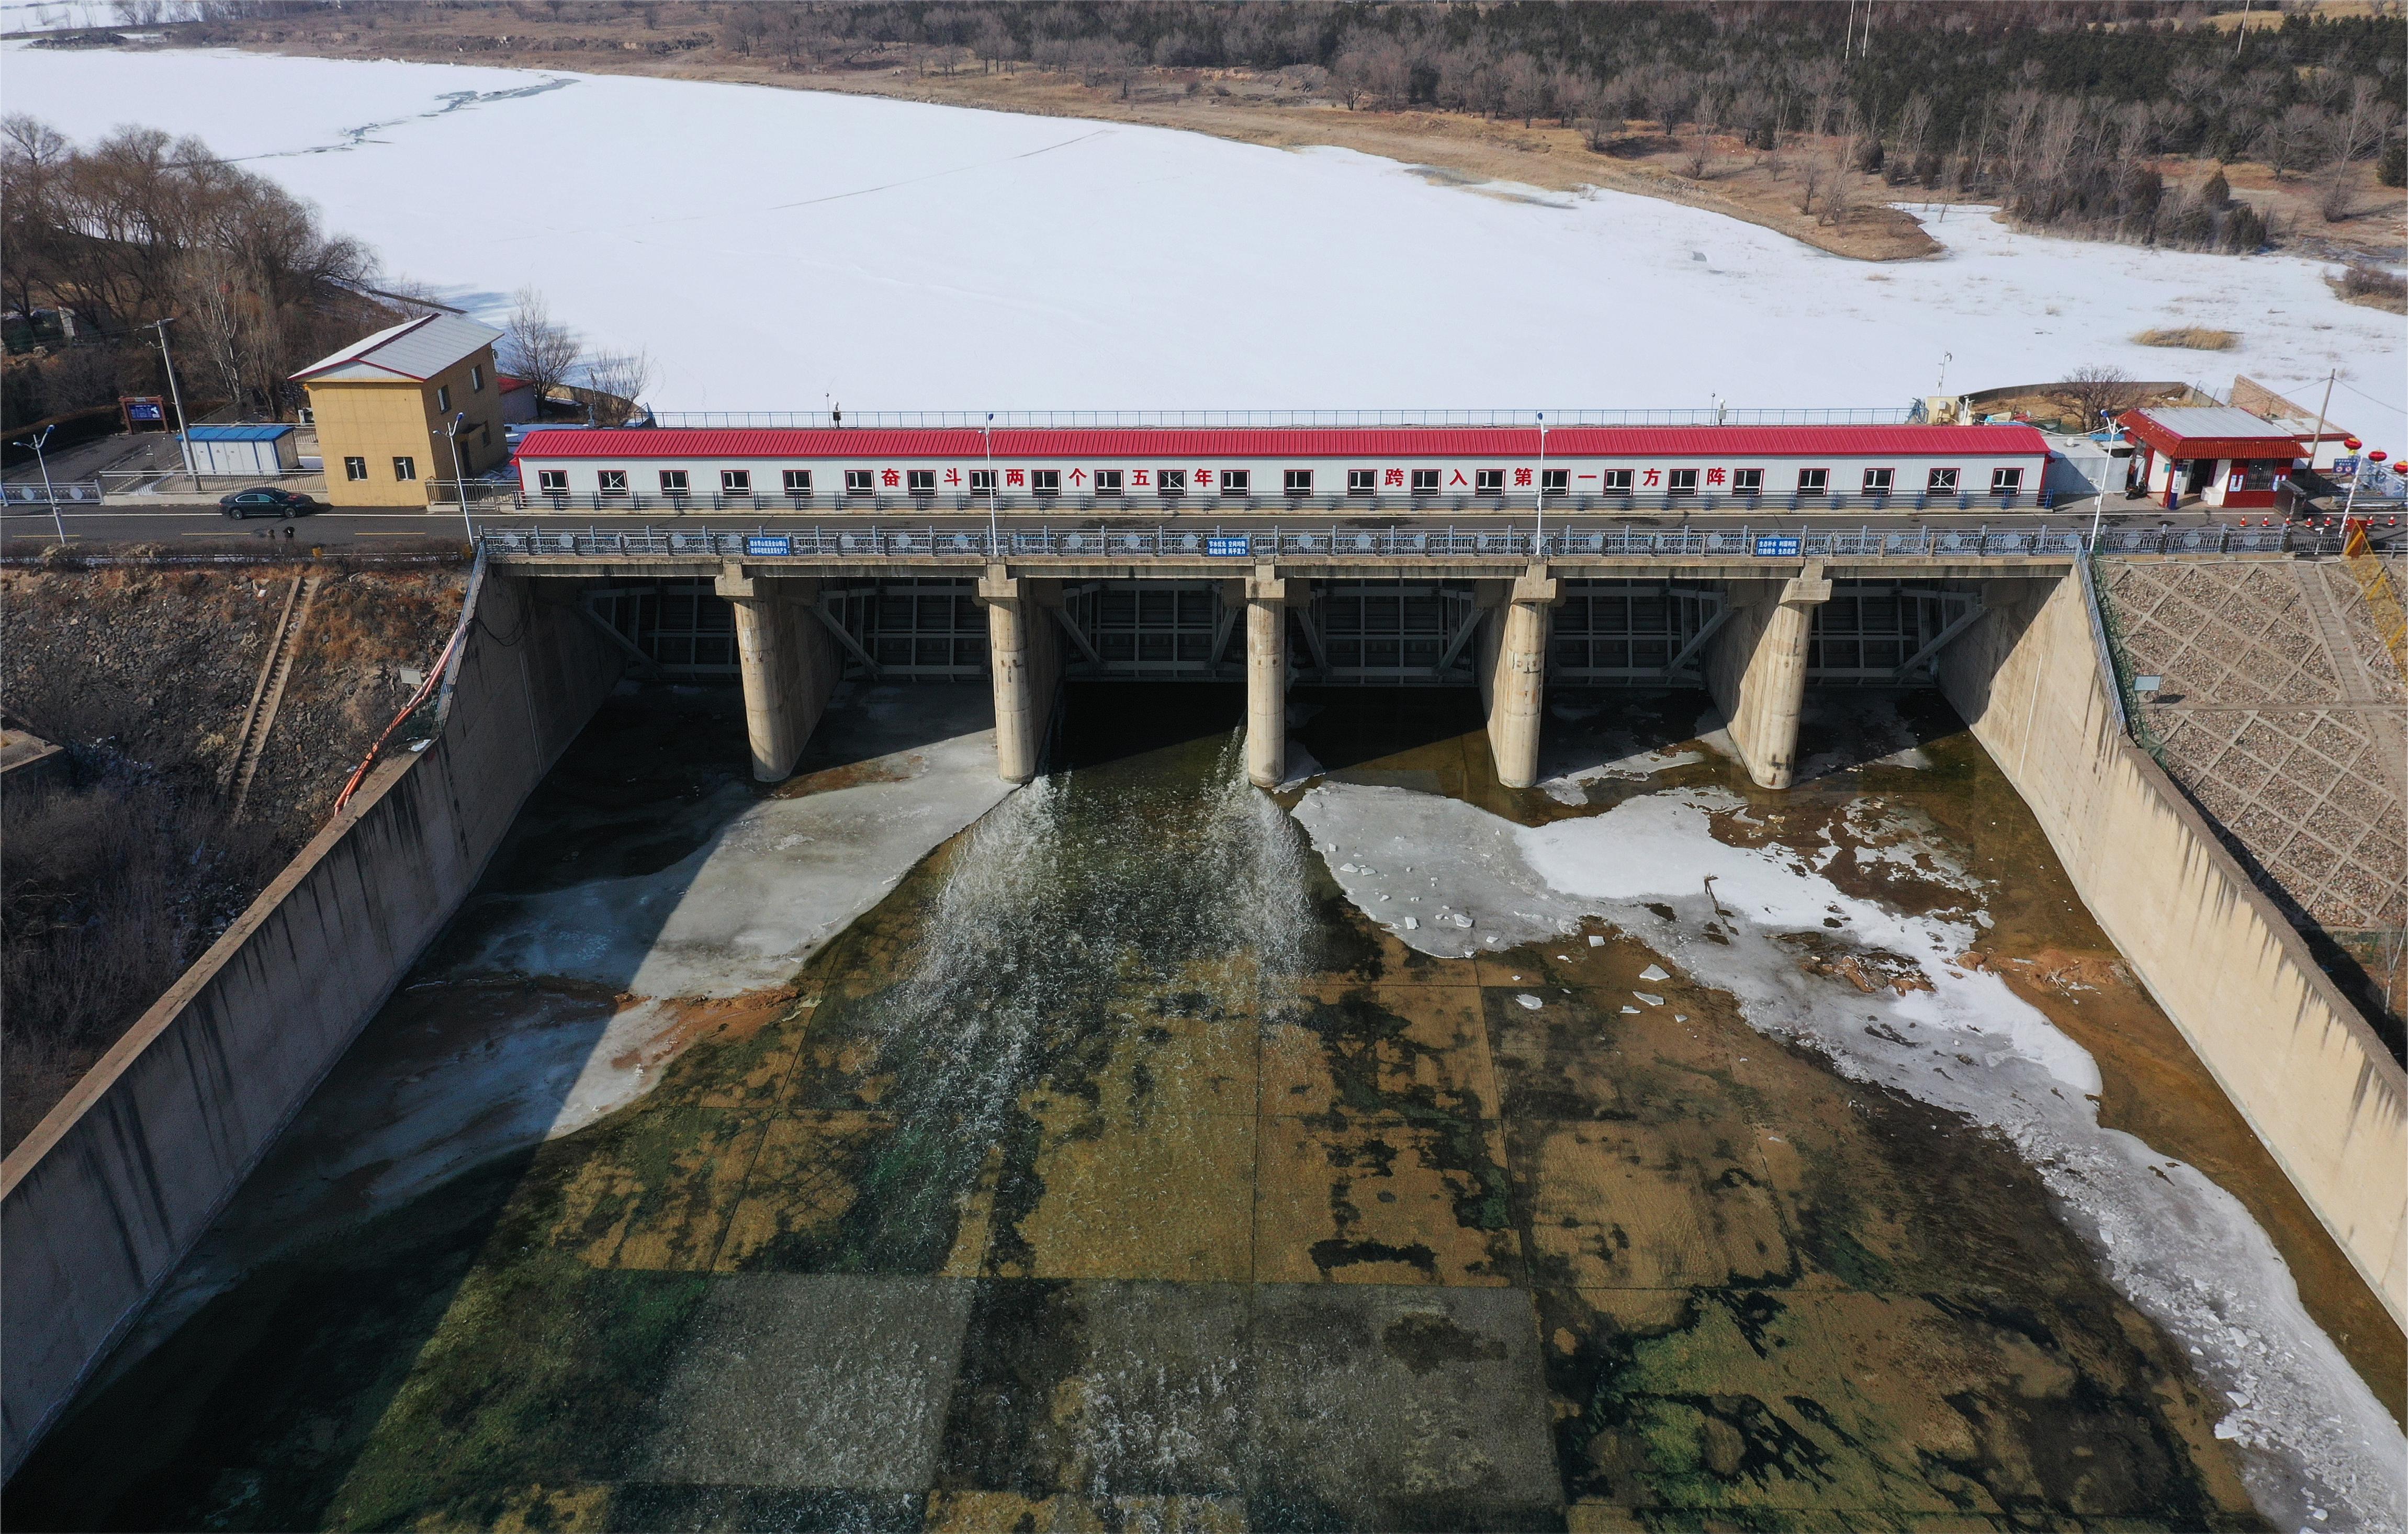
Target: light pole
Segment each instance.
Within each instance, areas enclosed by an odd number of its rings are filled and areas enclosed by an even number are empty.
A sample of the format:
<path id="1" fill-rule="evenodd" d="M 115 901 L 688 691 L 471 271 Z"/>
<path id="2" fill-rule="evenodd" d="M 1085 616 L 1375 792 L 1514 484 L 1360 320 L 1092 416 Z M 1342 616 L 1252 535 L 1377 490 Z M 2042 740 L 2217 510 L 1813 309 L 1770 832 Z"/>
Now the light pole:
<path id="1" fill-rule="evenodd" d="M 174 371 L 165 326 L 175 317 L 165 317 L 154 323 L 159 335 L 164 365 L 177 417 L 179 445 L 186 472 L 192 477 L 195 493 L 201 489 L 200 478 L 194 466 L 189 439 L 189 424 L 180 402 L 180 394 Z"/>
<path id="2" fill-rule="evenodd" d="M 1544 460 L 1546 430 L 1543 412 L 1538 412 L 1539 448 L 1539 468 L 1537 496 L 1537 528 L 1534 534 L 1533 558 L 1543 559 L 1543 530 L 1545 479 Z"/>
<path id="3" fill-rule="evenodd" d="M 989 501 L 990 531 L 989 557 L 996 557 L 998 539 L 996 518 L 996 498 L 997 493 L 992 455 L 992 426 L 994 412 L 986 412 L 983 435 Z"/>
<path id="4" fill-rule="evenodd" d="M 31 447 L 36 455 L 45 489 L 46 496 L 51 509 L 60 544 L 64 545 L 66 537 L 43 451 L 47 438 L 54 429 L 55 425 L 46 425 L 37 437 L 21 440 L 18 445 Z"/>
<path id="5" fill-rule="evenodd" d="M 459 433 L 466 421 L 465 412 L 455 412 L 448 431 L 455 472 L 455 493 L 458 496 L 467 538 L 472 549 L 475 541 L 475 534 L 470 515 L 464 471 L 459 446 Z"/>

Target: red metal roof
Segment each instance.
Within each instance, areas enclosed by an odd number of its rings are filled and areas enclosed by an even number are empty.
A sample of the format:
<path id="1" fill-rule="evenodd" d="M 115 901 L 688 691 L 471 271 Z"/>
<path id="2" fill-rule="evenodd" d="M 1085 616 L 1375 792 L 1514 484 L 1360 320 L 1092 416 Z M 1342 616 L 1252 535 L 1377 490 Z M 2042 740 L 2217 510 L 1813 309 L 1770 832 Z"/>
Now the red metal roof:
<path id="1" fill-rule="evenodd" d="M 1540 434 L 1533 428 L 1242 428 L 1195 430 L 1148 428 L 1000 429 L 993 432 L 993 454 L 1007 459 L 1163 458 L 1175 461 L 1245 458 L 1537 458 Z M 2048 450 L 2039 432 L 2026 425 L 1897 425 L 1859 426 L 1569 427 L 1547 433 L 1549 457 L 1752 458 L 1904 455 L 2042 456 Z M 640 460 L 976 460 L 989 451 L 985 436 L 976 429 L 737 429 L 621 428 L 529 432 L 517 449 L 520 459 Z"/>
<path id="2" fill-rule="evenodd" d="M 2172 459 L 2296 459 L 2310 456 L 2300 435 L 2271 423 L 2261 423 L 2263 430 L 2238 434 L 2226 430 L 2216 435 L 2186 435 L 2179 428 L 2182 416 L 2203 418 L 2228 427 L 2237 420 L 2245 423 L 2245 413 L 2233 409 L 2194 408 L 2174 412 L 2174 421 L 2158 420 L 2146 409 L 2135 409 L 2117 418 L 2116 424 L 2128 434 Z"/>

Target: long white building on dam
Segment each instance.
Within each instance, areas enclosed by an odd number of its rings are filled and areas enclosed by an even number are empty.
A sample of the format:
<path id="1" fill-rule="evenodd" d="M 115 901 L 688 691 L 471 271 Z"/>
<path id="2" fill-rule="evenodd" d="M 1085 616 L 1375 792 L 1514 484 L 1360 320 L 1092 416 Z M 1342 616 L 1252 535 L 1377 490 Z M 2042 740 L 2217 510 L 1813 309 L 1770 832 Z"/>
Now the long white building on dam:
<path id="1" fill-rule="evenodd" d="M 2032 426 L 1909 424 L 1499 427 L 938 429 L 652 427 L 532 431 L 515 455 L 529 507 L 614 509 L 752 506 L 824 509 L 1121 509 L 1132 514 L 1308 509 L 1407 513 L 1692 508 L 1702 510 L 2030 509 L 2042 506 L 2049 445 Z"/>

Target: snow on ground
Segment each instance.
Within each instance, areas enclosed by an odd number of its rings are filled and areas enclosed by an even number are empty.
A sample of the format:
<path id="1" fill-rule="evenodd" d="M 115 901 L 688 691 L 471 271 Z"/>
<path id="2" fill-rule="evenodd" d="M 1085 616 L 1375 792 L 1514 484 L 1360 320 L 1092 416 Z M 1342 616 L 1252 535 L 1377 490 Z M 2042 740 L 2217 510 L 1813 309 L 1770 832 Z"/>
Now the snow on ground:
<path id="1" fill-rule="evenodd" d="M 1781 846 L 1737 847 L 1714 839 L 1708 816 L 1744 805 L 1719 789 L 1642 795 L 1597 816 L 1525 828 L 1456 800 L 1392 788 L 1323 782 L 1301 800 L 1295 813 L 1351 900 L 1407 943 L 1432 955 L 1458 956 L 1573 931 L 1583 915 L 1599 914 L 1641 935 L 1663 930 L 1644 903 L 1670 905 L 1679 936 L 1662 946 L 1668 962 L 1736 996 L 1752 1026 L 1812 1045 L 1852 1078 L 1876 1082 L 2005 1133 L 2042 1175 L 2115 1285 L 2193 1355 L 2200 1378 L 2232 1403 L 2216 1432 L 2239 1444 L 2254 1498 L 2281 1527 L 2398 1529 L 2407 1489 L 2408 1441 L 2303 1307 L 2286 1264 L 2241 1203 L 2200 1172 L 2097 1122 L 2098 1071 L 2088 1054 L 1992 975 L 1945 962 L 1975 944 L 1978 911 L 1961 921 L 1907 914 L 1845 894 L 1817 871 L 1838 849 L 1808 858 Z M 1916 959 L 1934 988 L 1892 996 L 1807 974 L 1772 939 L 1781 932 L 1823 933 L 1835 913 L 1853 942 Z M 1706 940 L 1708 923 L 1719 921 L 1730 941 Z"/>
<path id="2" fill-rule="evenodd" d="M 2366 437 L 2408 445 L 2408 321 L 2332 299 L 2314 261 L 2168 253 L 2015 235 L 1962 208 L 1934 218 L 1946 259 L 1877 265 L 1826 255 L 1757 227 L 1662 201 L 1608 193 L 1504 197 L 1428 182 L 1401 165 L 1337 150 L 1283 151 L 1166 130 L 729 84 L 192 51 L 35 50 L 1 54 L 10 105 L 86 140 L 131 121 L 194 134 L 322 205 L 331 224 L 489 321 L 528 282 L 599 346 L 648 348 L 662 367 L 652 403 L 666 409 L 821 409 L 830 393 L 853 409 L 1096 409 L 1517 406 L 1898 405 L 1935 386 L 1943 352 L 1956 388 L 2044 380 L 2088 362 L 2225 387 L 2236 370 L 2297 394 L 2336 364 L 2364 395 L 2337 392 L 2335 416 Z M 2138 348 L 2126 337 L 2173 323 L 2237 329 L 2242 347 L 2217 355 Z M 240 101 L 275 101 L 274 111 L 228 111 Z"/>

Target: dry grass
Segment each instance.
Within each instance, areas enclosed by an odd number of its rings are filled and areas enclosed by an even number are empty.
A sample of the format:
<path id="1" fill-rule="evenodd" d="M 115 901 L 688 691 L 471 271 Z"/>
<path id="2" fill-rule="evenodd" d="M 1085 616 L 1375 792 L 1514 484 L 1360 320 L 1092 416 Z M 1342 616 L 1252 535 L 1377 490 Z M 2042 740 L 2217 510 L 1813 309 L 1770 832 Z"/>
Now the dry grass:
<path id="1" fill-rule="evenodd" d="M 2145 346 L 2214 351 L 2231 350 L 2240 340 L 2238 333 L 2200 325 L 2152 329 L 2142 332 L 2131 337 L 2135 342 Z"/>

